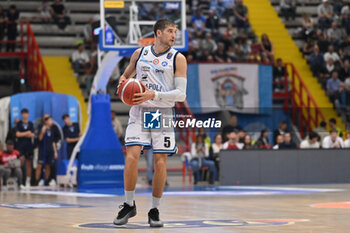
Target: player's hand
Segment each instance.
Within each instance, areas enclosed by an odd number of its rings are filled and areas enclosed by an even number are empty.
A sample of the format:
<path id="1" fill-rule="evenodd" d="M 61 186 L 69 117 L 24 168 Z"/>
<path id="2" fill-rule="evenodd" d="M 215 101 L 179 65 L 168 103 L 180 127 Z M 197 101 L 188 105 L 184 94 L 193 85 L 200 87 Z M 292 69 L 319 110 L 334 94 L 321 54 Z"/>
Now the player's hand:
<path id="1" fill-rule="evenodd" d="M 44 125 L 42 126 L 42 130 L 40 131 L 45 132 L 47 128 L 47 127 L 48 126 Z"/>
<path id="2" fill-rule="evenodd" d="M 126 81 L 126 78 L 123 76 L 121 76 L 119 80 L 117 88 L 119 88 L 121 84 L 125 81 Z"/>
<path id="3" fill-rule="evenodd" d="M 134 105 L 138 105 L 146 101 L 153 99 L 155 96 L 155 92 L 147 88 L 146 87 L 145 92 L 141 93 L 138 93 L 134 94 L 133 103 Z"/>
<path id="4" fill-rule="evenodd" d="M 119 95 L 119 87 L 120 87 L 122 83 L 126 81 L 126 78 L 123 76 L 121 76 L 119 80 L 118 85 L 116 90 L 115 95 Z"/>
<path id="5" fill-rule="evenodd" d="M 57 159 L 58 157 L 58 155 L 56 151 L 54 154 L 54 158 Z"/>

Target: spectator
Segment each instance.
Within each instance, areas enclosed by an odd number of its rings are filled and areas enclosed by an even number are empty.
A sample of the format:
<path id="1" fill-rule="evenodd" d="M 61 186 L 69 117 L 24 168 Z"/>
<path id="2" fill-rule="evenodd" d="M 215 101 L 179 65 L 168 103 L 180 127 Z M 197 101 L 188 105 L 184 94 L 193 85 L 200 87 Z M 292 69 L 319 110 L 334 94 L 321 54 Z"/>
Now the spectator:
<path id="1" fill-rule="evenodd" d="M 341 12 L 341 10 L 344 4 L 345 4 L 344 1 L 345 0 L 334 0 L 332 1 L 333 5 L 333 10 L 336 17 L 340 16 Z"/>
<path id="2" fill-rule="evenodd" d="M 245 150 L 249 150 L 253 148 L 252 139 L 251 141 L 251 136 L 249 135 L 245 135 L 244 137 L 244 141 L 243 145 L 244 143 L 243 149 Z"/>
<path id="3" fill-rule="evenodd" d="M 350 131 L 348 131 L 346 135 L 346 140 L 344 142 L 344 148 L 350 148 Z"/>
<path id="4" fill-rule="evenodd" d="M 206 18 L 201 14 L 201 11 L 198 7 L 195 12 L 195 15 L 192 16 L 191 22 L 194 32 L 200 32 L 202 33 L 204 31 L 206 22 Z"/>
<path id="5" fill-rule="evenodd" d="M 266 54 L 270 61 L 274 61 L 274 47 L 272 43 L 267 35 L 268 34 L 262 34 L 261 39 L 261 50 L 263 54 Z"/>
<path id="6" fill-rule="evenodd" d="M 235 30 L 231 24 L 227 24 L 229 25 L 226 28 L 225 33 L 224 31 L 222 38 L 220 39 L 224 42 L 225 46 L 226 47 L 233 46 L 233 45 L 235 42 L 236 34 Z"/>
<path id="7" fill-rule="evenodd" d="M 256 37 L 254 37 L 250 47 L 251 47 L 251 60 L 256 61 L 257 61 L 261 60 L 260 56 L 261 52 L 261 45 L 258 41 Z"/>
<path id="8" fill-rule="evenodd" d="M 279 145 L 279 149 L 295 149 L 297 148 L 296 144 L 292 141 L 291 134 L 290 132 L 286 132 L 283 136 L 284 136 L 284 142 L 280 144 Z"/>
<path id="9" fill-rule="evenodd" d="M 278 58 L 276 61 L 276 65 L 273 66 L 273 88 L 274 92 L 279 92 L 284 91 L 284 86 L 286 71 L 281 58 Z"/>
<path id="10" fill-rule="evenodd" d="M 346 31 L 346 32 L 349 36 L 350 32 L 350 24 L 349 26 L 350 20 L 350 13 L 349 9 L 350 9 L 349 7 L 350 3 L 344 5 L 341 11 L 341 15 L 340 20 L 341 20 L 341 24 Z"/>
<path id="11" fill-rule="evenodd" d="M 331 128 L 330 135 L 325 137 L 322 143 L 322 148 L 327 149 L 340 148 L 344 148 L 344 145 L 343 141 L 341 137 L 337 136 L 338 134 L 336 129 L 332 129 Z"/>
<path id="12" fill-rule="evenodd" d="M 16 133 L 17 125 L 20 120 L 17 117 L 14 121 L 13 126 L 14 127 L 9 130 L 7 136 L 6 134 L 6 138 L 5 142 L 6 141 L 10 140 L 14 142 L 15 148 L 17 148 L 16 141 L 17 143 Z"/>
<path id="13" fill-rule="evenodd" d="M 142 4 L 141 2 L 137 4 L 137 10 L 139 19 L 144 20 L 154 20 L 154 18 L 151 18 L 155 16 L 152 14 L 152 10 L 150 8 L 147 4 L 143 3 Z"/>
<path id="14" fill-rule="evenodd" d="M 230 17 L 234 15 L 233 12 L 235 4 L 235 1 L 233 0 L 219 0 L 220 3 L 221 1 L 224 8 L 223 17 L 227 18 L 226 19 L 226 23 L 229 24 L 231 23 L 230 18 Z"/>
<path id="15" fill-rule="evenodd" d="M 333 22 L 332 25 L 332 27 L 327 30 L 327 37 L 331 44 L 335 46 L 339 46 L 341 42 L 344 38 L 345 37 L 345 33 L 344 30 L 337 27 L 337 23 L 335 22 Z"/>
<path id="16" fill-rule="evenodd" d="M 236 115 L 232 115 L 230 119 L 230 124 L 225 126 L 222 131 L 222 134 L 223 142 L 226 142 L 227 140 L 227 134 L 233 132 L 238 132 L 243 129 L 238 123 L 238 119 Z"/>
<path id="17" fill-rule="evenodd" d="M 328 133 L 326 128 L 327 124 L 325 121 L 323 121 L 321 122 L 319 127 L 313 130 L 313 132 L 317 133 L 320 137 L 320 142 L 322 143 L 324 138 L 330 134 Z"/>
<path id="18" fill-rule="evenodd" d="M 0 53 L 2 50 L 2 43 L 4 39 L 5 35 L 6 25 L 6 15 L 4 10 L 2 6 L 0 4 Z"/>
<path id="19" fill-rule="evenodd" d="M 243 4 L 243 0 L 236 0 L 236 3 L 234 8 L 234 12 L 236 24 L 236 27 L 239 29 L 244 29 L 244 32 L 247 32 L 249 25 L 248 18 L 249 20 L 248 8 Z"/>
<path id="20" fill-rule="evenodd" d="M 50 12 L 52 17 L 54 21 L 61 30 L 64 30 L 68 24 L 69 25 L 71 23 L 70 18 L 67 14 L 65 7 L 61 2 L 60 4 L 60 0 L 54 0 L 54 4 L 51 5 Z"/>
<path id="21" fill-rule="evenodd" d="M 223 148 L 222 138 L 221 134 L 217 134 L 214 139 L 214 143 L 212 145 L 211 143 L 210 152 L 210 158 L 213 162 L 214 161 L 216 169 L 219 175 L 219 166 L 220 158 L 219 154 L 220 152 Z"/>
<path id="22" fill-rule="evenodd" d="M 210 2 L 209 9 L 214 11 L 217 16 L 217 17 L 221 19 L 223 14 L 225 11 L 225 6 L 224 8 L 223 1 L 221 0 L 210 0 Z"/>
<path id="23" fill-rule="evenodd" d="M 328 51 L 324 54 L 324 60 L 327 61 L 330 59 L 332 59 L 334 63 L 341 63 L 339 64 L 343 65 L 341 60 L 337 52 L 334 51 L 334 47 L 335 46 L 331 45 L 328 47 Z"/>
<path id="24" fill-rule="evenodd" d="M 16 40 L 18 32 L 17 31 L 17 24 L 19 17 L 19 12 L 16 7 L 16 5 L 10 5 L 10 7 L 6 17 L 7 25 L 7 38 L 9 41 L 7 45 L 7 52 L 11 52 L 10 51 L 14 52 L 16 47 Z"/>
<path id="25" fill-rule="evenodd" d="M 205 143 L 208 147 L 209 149 L 211 145 L 211 139 L 206 133 L 205 128 L 199 128 L 198 131 L 198 135 L 201 135 L 202 136 Z"/>
<path id="26" fill-rule="evenodd" d="M 340 99 L 340 94 L 339 90 L 341 81 L 340 81 L 338 77 L 338 73 L 337 71 L 333 71 L 330 79 L 328 79 L 327 84 L 327 94 L 329 97 L 332 103 L 335 103 L 335 101 Z"/>
<path id="27" fill-rule="evenodd" d="M 38 7 L 38 11 L 40 12 L 40 16 L 43 23 L 49 23 L 51 20 L 50 7 L 47 2 L 47 0 L 43 0 L 41 5 L 42 6 Z"/>
<path id="28" fill-rule="evenodd" d="M 347 78 L 346 79 L 344 83 L 346 98 L 346 104 L 349 108 L 350 104 L 350 76 Z"/>
<path id="29" fill-rule="evenodd" d="M 93 46 L 92 44 L 95 44 L 94 31 L 94 26 L 95 22 L 99 21 L 99 15 L 96 15 L 91 18 L 90 18 L 89 22 L 85 25 L 83 30 L 84 38 L 84 43 L 90 46 L 90 50 Z"/>
<path id="30" fill-rule="evenodd" d="M 74 148 L 78 142 L 80 138 L 81 134 L 80 133 L 80 128 L 78 123 L 73 123 L 70 118 L 68 114 L 64 114 L 62 117 L 63 120 L 65 124 L 63 128 L 63 130 L 64 138 L 67 144 L 67 158 L 70 159 Z"/>
<path id="31" fill-rule="evenodd" d="M 296 13 L 296 0 L 281 0 L 280 3 L 280 8 L 282 16 L 288 21 L 290 17 L 293 21 L 295 19 Z"/>
<path id="32" fill-rule="evenodd" d="M 200 59 L 200 61 L 204 62 L 205 63 L 212 63 L 214 62 L 214 58 L 212 53 L 211 53 L 207 50 L 206 49 L 203 53 L 203 54 Z"/>
<path id="33" fill-rule="evenodd" d="M 242 36 L 242 37 L 238 39 L 237 50 L 237 55 L 238 55 L 240 60 L 242 61 L 246 61 L 250 58 L 251 50 L 249 43 L 248 45 L 248 40 L 247 36 Z"/>
<path id="34" fill-rule="evenodd" d="M 278 149 L 279 149 L 279 145 L 283 143 L 284 143 L 284 139 L 283 135 L 278 135 L 276 139 L 276 144 L 271 148 L 275 150 Z"/>
<path id="35" fill-rule="evenodd" d="M 331 118 L 330 120 L 329 118 L 329 125 L 330 129 L 333 129 L 337 131 L 337 135 L 340 137 L 343 137 L 343 134 L 340 128 L 336 125 L 337 123 L 335 118 Z"/>
<path id="36" fill-rule="evenodd" d="M 349 60 L 345 60 L 344 62 L 344 66 L 340 69 L 339 73 L 339 77 L 340 81 L 344 82 L 347 77 L 350 77 L 350 64 Z"/>
<path id="37" fill-rule="evenodd" d="M 51 165 L 54 164 L 54 163 L 58 156 L 57 151 L 54 135 L 53 128 L 53 122 L 52 118 L 49 116 L 44 119 L 44 124 L 39 131 L 40 132 L 38 137 L 39 143 L 39 151 L 38 164 L 36 170 L 36 183 L 40 185 L 42 185 L 42 181 L 38 182 L 41 176 L 41 172 L 44 164 L 45 166 L 45 186 L 49 185 L 49 181 L 51 170 Z"/>
<path id="38" fill-rule="evenodd" d="M 320 33 L 317 38 L 317 44 L 319 48 L 321 53 L 326 53 L 330 44 L 327 40 L 325 34 L 326 33 Z"/>
<path id="39" fill-rule="evenodd" d="M 228 58 L 232 63 L 232 61 L 236 61 L 237 60 L 237 56 L 236 51 L 234 47 L 235 46 L 230 45 L 228 48 L 227 53 Z"/>
<path id="40" fill-rule="evenodd" d="M 3 184 L 6 188 L 8 178 L 11 176 L 15 176 L 17 179 L 17 184 L 20 189 L 24 189 L 24 187 L 22 184 L 22 180 L 23 174 L 21 168 L 21 167 L 24 162 L 24 158 L 20 156 L 20 152 L 14 149 L 14 142 L 10 140 L 6 142 L 6 150 L 1 153 L 0 159 L 0 163 L 3 167 L 4 169 Z"/>
<path id="41" fill-rule="evenodd" d="M 167 15 L 165 10 L 164 8 L 160 8 L 159 11 L 156 11 L 155 18 L 155 20 L 164 19 L 168 19 L 168 15 Z"/>
<path id="42" fill-rule="evenodd" d="M 207 19 L 206 18 L 206 22 L 205 25 L 207 29 L 209 29 L 211 33 L 217 35 L 218 33 L 219 26 L 219 22 L 218 18 L 215 14 L 215 12 L 214 10 L 210 10 L 209 13 L 209 15 Z M 216 39 L 218 39 L 217 37 Z"/>
<path id="43" fill-rule="evenodd" d="M 309 60 L 311 67 L 311 69 L 314 75 L 318 77 L 319 77 L 320 71 L 325 65 L 323 54 L 321 53 L 320 52 L 318 45 L 315 45 L 314 47 L 313 54 L 312 52 L 309 58 Z"/>
<path id="44" fill-rule="evenodd" d="M 268 131 L 267 129 L 263 129 L 262 131 L 261 129 L 261 132 L 260 136 L 256 142 L 255 145 L 256 148 L 261 149 L 268 149 L 270 148 L 270 144 L 268 136 Z"/>
<path id="45" fill-rule="evenodd" d="M 244 144 L 244 139 L 247 134 L 245 130 L 244 129 L 240 130 L 237 134 L 238 140 L 238 142 L 243 144 L 242 145 Z"/>
<path id="46" fill-rule="evenodd" d="M 192 156 L 191 162 L 191 167 L 194 174 L 194 184 L 198 184 L 197 183 L 200 179 L 200 174 L 199 169 L 207 166 L 210 172 L 209 179 L 209 184 L 214 184 L 214 180 L 216 179 L 217 173 L 214 162 L 208 159 L 209 155 L 209 149 L 201 135 L 198 135 L 195 143 L 192 143 L 192 148 L 191 152 Z"/>
<path id="47" fill-rule="evenodd" d="M 29 120 L 29 113 L 28 109 L 22 109 L 21 112 L 21 116 L 22 120 L 21 120 L 17 123 L 16 130 L 16 137 L 17 139 L 16 148 L 25 159 L 26 161 L 26 184 L 25 184 L 27 188 L 30 187 L 32 170 L 33 155 L 34 153 L 33 149 L 34 149 L 33 143 L 33 139 L 35 135 L 34 132 L 34 127 L 33 123 Z"/>
<path id="48" fill-rule="evenodd" d="M 116 113 L 115 111 L 111 111 L 111 115 L 112 123 L 114 131 L 118 137 L 121 143 L 125 142 L 124 141 L 124 130 L 120 121 L 117 117 Z"/>
<path id="49" fill-rule="evenodd" d="M 228 141 L 223 144 L 223 149 L 228 150 L 240 150 L 242 149 L 244 145 L 241 143 L 239 143 L 237 134 L 233 131 L 227 135 L 228 139 Z"/>
<path id="50" fill-rule="evenodd" d="M 318 16 L 318 22 L 320 26 L 321 29 L 324 29 L 329 28 L 329 27 L 333 21 L 333 8 L 328 2 L 328 0 L 322 0 L 322 3 L 318 6 L 317 10 Z"/>
<path id="51" fill-rule="evenodd" d="M 323 89 L 326 89 L 328 79 L 330 78 L 332 73 L 337 70 L 332 59 L 330 57 L 327 61 L 326 66 L 321 69 L 319 75 L 319 80 L 322 85 Z"/>
<path id="52" fill-rule="evenodd" d="M 309 15 L 305 14 L 304 13 L 302 20 L 302 35 L 305 40 L 309 38 L 312 38 L 314 34 L 314 24 L 313 20 Z"/>
<path id="53" fill-rule="evenodd" d="M 221 42 L 218 43 L 218 48 L 214 54 L 214 58 L 215 62 L 221 63 L 230 62 L 231 62 L 231 60 L 228 56 L 226 52 L 224 44 Z"/>
<path id="54" fill-rule="evenodd" d="M 307 139 L 303 140 L 300 145 L 300 149 L 316 149 L 320 148 L 320 145 L 318 141 L 319 137 L 320 136 L 316 133 L 312 131 L 309 135 Z"/>
<path id="55" fill-rule="evenodd" d="M 288 125 L 286 121 L 281 121 L 279 124 L 279 125 L 278 129 L 275 130 L 273 134 L 274 142 L 275 145 L 277 142 L 276 138 L 277 138 L 278 135 L 284 135 L 287 130 Z"/>
<path id="56" fill-rule="evenodd" d="M 208 50 L 210 54 L 211 53 L 212 53 L 217 50 L 217 46 L 216 42 L 212 39 L 211 35 L 212 34 L 208 32 L 208 33 L 205 34 L 205 38 L 200 41 L 199 45 L 199 49 L 202 51 Z"/>
<path id="57" fill-rule="evenodd" d="M 316 44 L 314 40 L 310 38 L 308 38 L 306 43 L 304 44 L 303 49 L 303 54 L 305 55 L 309 55 L 313 52 L 315 44 Z"/>
<path id="58" fill-rule="evenodd" d="M 79 42 L 78 41 L 78 46 L 77 50 L 73 52 L 71 59 L 72 59 L 72 63 L 75 74 L 75 76 L 78 76 L 80 74 L 84 74 L 86 69 L 88 66 L 90 60 L 88 55 L 86 51 L 85 53 L 83 41 Z"/>

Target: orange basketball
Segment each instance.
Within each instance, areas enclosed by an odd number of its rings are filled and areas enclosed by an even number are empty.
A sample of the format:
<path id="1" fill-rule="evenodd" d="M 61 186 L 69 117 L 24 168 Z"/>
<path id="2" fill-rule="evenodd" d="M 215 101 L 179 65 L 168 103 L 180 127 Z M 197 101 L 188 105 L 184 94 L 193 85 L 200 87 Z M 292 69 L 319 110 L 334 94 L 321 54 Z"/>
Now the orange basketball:
<path id="1" fill-rule="evenodd" d="M 139 80 L 132 78 L 129 79 L 124 81 L 120 84 L 120 85 L 118 89 L 118 94 L 123 103 L 130 105 L 134 105 L 133 102 L 133 100 L 134 94 L 138 93 L 142 93 L 145 91 L 145 87 L 143 83 L 142 84 Z"/>

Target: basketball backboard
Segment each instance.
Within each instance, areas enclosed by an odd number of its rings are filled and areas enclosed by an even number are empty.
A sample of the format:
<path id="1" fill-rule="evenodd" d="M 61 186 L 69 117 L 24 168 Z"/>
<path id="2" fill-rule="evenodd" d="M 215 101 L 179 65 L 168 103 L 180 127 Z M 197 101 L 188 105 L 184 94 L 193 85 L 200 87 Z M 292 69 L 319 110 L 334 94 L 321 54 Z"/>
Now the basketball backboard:
<path id="1" fill-rule="evenodd" d="M 130 0 L 122 1 L 100 0 L 100 21 L 101 27 L 99 43 L 100 50 L 111 51 L 119 51 L 126 56 L 131 54 L 135 50 L 140 47 L 145 46 L 152 42 L 152 37 L 154 39 L 153 26 L 156 21 L 161 18 L 166 18 L 171 20 L 177 24 L 178 30 L 174 48 L 180 51 L 186 51 L 187 49 L 188 34 L 186 28 L 186 5 L 185 0 Z"/>

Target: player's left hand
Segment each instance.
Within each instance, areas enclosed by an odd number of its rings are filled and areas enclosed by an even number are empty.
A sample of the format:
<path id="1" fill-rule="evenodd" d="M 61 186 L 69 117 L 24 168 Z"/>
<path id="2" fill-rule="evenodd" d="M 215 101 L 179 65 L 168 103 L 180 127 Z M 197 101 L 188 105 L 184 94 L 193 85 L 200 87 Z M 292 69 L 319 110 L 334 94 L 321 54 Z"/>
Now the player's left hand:
<path id="1" fill-rule="evenodd" d="M 145 88 L 145 92 L 141 93 L 138 93 L 134 94 L 133 103 L 134 105 L 138 105 L 144 102 L 154 98 L 155 96 L 155 92 L 151 90 L 150 90 L 147 88 Z"/>

